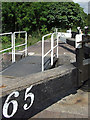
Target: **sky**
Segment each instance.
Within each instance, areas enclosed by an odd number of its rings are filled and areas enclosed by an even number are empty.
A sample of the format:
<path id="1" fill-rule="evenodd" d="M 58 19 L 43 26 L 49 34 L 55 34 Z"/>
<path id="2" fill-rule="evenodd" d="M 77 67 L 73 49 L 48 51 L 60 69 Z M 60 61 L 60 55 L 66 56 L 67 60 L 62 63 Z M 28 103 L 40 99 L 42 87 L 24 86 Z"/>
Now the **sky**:
<path id="1" fill-rule="evenodd" d="M 88 14 L 89 13 L 90 13 L 89 9 L 90 9 L 88 6 L 88 3 L 90 0 L 73 0 L 74 2 L 80 4 L 81 7 L 84 8 L 84 12 Z"/>

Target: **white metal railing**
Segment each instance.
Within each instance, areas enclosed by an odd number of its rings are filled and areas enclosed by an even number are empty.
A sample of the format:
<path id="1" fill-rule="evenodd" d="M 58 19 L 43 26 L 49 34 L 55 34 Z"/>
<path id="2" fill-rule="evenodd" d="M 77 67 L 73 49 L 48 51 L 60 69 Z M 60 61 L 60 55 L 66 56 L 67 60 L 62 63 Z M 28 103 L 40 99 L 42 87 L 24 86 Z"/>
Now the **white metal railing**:
<path id="1" fill-rule="evenodd" d="M 11 32 L 7 33 L 4 33 L 0 34 L 0 36 L 9 35 L 11 35 L 11 45 L 12 47 L 5 49 L 1 50 L 0 53 L 4 52 L 8 50 L 12 49 L 12 64 L 14 61 L 14 55 L 13 51 L 14 53 L 13 41 L 13 33 Z"/>
<path id="2" fill-rule="evenodd" d="M 4 33 L 0 34 L 0 36 L 9 35 L 11 35 L 11 41 L 12 39 L 12 32 L 8 32 L 10 33 Z M 0 51 L 0 53 L 11 49 L 14 47 L 11 47 Z"/>
<path id="3" fill-rule="evenodd" d="M 57 46 L 57 59 L 58 57 L 58 35 L 56 31 L 55 33 L 51 33 L 43 36 L 42 39 L 42 71 L 44 71 L 44 59 L 51 51 L 51 67 L 53 65 L 54 51 L 54 50 Z M 51 36 L 51 46 L 50 50 L 47 50 L 49 51 L 44 54 L 44 38 L 48 36 Z M 56 34 L 57 43 L 54 47 L 54 36 Z"/>
<path id="4" fill-rule="evenodd" d="M 25 46 L 25 50 L 22 51 L 25 52 L 25 56 L 27 56 L 27 32 L 25 31 L 18 31 L 20 32 L 15 32 L 13 33 L 14 43 L 15 45 L 15 35 L 17 34 L 24 33 L 25 35 L 25 43 L 18 45 L 13 46 L 16 47 L 13 49 L 15 50 L 15 48 L 19 47 L 24 46 Z M 14 63 L 15 61 L 15 51 L 14 52 Z M 20 52 L 21 52 L 21 51 L 20 50 Z"/>
<path id="5" fill-rule="evenodd" d="M 66 42 L 67 37 L 68 38 L 71 38 L 72 34 L 70 33 L 58 32 L 59 37 L 61 42 L 67 43 Z"/>
<path id="6" fill-rule="evenodd" d="M 15 62 L 15 56 L 16 52 L 15 54 L 15 48 L 18 47 L 25 46 L 25 50 L 19 51 L 21 52 L 25 52 L 25 56 L 27 56 L 27 32 L 25 31 L 18 31 L 20 32 L 16 32 L 12 33 L 13 32 L 8 33 L 4 33 L 0 34 L 0 36 L 7 35 L 11 35 L 11 45 L 12 47 L 2 50 L 0 52 L 1 53 L 6 51 L 12 49 L 12 63 Z M 17 33 L 25 33 L 25 43 L 18 45 L 15 46 L 15 34 L 19 34 Z"/>
<path id="7" fill-rule="evenodd" d="M 51 52 L 51 48 L 45 55 L 44 52 L 44 38 L 48 36 L 52 35 L 52 33 L 45 35 L 42 37 L 42 71 L 44 71 L 44 57 L 45 57 Z"/>

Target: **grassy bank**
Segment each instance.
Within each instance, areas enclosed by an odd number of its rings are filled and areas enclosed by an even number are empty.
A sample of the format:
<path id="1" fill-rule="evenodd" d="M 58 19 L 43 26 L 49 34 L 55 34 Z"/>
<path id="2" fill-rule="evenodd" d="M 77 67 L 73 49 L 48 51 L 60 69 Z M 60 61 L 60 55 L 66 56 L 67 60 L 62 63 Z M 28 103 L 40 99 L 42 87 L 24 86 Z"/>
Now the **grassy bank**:
<path id="1" fill-rule="evenodd" d="M 28 33 L 28 37 L 27 44 L 28 42 L 28 47 L 32 45 L 33 45 L 39 41 L 43 40 L 42 39 L 42 36 L 49 33 L 53 33 L 55 30 L 55 28 L 50 31 L 45 32 L 47 33 L 42 34 L 42 33 L 37 31 L 33 32 L 31 33 L 33 34 Z M 0 43 L 2 43 L 0 46 L 0 50 L 5 49 L 11 47 L 11 36 L 3 36 L 2 38 L 1 36 Z M 19 45 L 24 43 L 25 41 L 25 35 L 18 34 L 16 37 L 15 41 L 15 45 Z M 66 29 L 58 29 L 58 32 L 65 32 L 68 30 Z M 16 48 L 16 50 L 21 50 L 25 47 L 23 45 L 22 47 Z M 77 30 L 78 29 L 74 28 L 71 30 L 77 32 Z M 12 51 L 10 50 L 6 52 Z"/>

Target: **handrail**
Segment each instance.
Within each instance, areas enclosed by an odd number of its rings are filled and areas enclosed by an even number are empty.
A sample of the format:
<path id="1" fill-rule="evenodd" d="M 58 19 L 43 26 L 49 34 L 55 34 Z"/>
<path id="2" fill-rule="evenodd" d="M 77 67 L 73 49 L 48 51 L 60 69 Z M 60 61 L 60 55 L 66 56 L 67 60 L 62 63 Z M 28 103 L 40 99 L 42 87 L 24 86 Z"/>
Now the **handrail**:
<path id="1" fill-rule="evenodd" d="M 53 59 L 54 53 L 53 55 L 53 51 L 57 46 L 57 59 L 58 57 L 58 36 L 57 32 L 53 33 L 51 33 L 43 36 L 42 39 L 42 71 L 44 71 L 44 57 L 46 57 L 51 51 L 51 65 L 53 65 Z M 44 38 L 48 36 L 50 36 L 51 34 L 51 48 L 52 49 L 48 50 L 49 51 L 44 54 Z M 54 44 L 54 34 L 56 34 L 57 36 L 57 45 L 55 47 Z"/>
<path id="2" fill-rule="evenodd" d="M 14 32 L 15 34 L 18 33 L 26 33 L 26 31 L 18 31 Z"/>
<path id="3" fill-rule="evenodd" d="M 42 71 L 44 71 L 44 56 L 45 58 L 44 53 L 44 38 L 48 36 L 52 35 L 52 33 L 45 35 L 42 37 Z M 49 55 L 50 50 L 48 53 Z"/>
<path id="4" fill-rule="evenodd" d="M 26 45 L 26 43 L 23 43 L 25 44 L 21 44 L 14 47 L 20 47 Z"/>
<path id="5" fill-rule="evenodd" d="M 53 65 L 53 57 L 54 53 L 53 51 L 57 46 L 57 57 L 58 59 L 58 40 L 59 42 L 58 37 L 58 33 L 56 32 L 54 32 L 51 37 L 51 51 L 52 49 L 51 56 L 51 65 Z M 56 34 L 57 40 L 57 45 L 55 47 L 54 44 L 54 34 Z"/>
<path id="6" fill-rule="evenodd" d="M 15 48 L 18 47 L 25 46 L 25 50 L 22 51 L 25 51 L 25 56 L 27 56 L 27 32 L 25 31 L 19 31 L 12 33 L 13 32 L 5 33 L 0 34 L 1 36 L 5 35 L 9 35 L 10 33 L 11 37 L 11 39 L 12 43 L 11 41 L 12 47 L 2 50 L 0 52 L 1 53 L 8 50 L 12 49 L 12 63 L 15 62 Z M 25 43 L 18 45 L 15 46 L 15 34 L 17 34 L 18 33 L 25 33 Z"/>
<path id="7" fill-rule="evenodd" d="M 25 43 L 18 45 L 15 46 L 15 45 L 14 46 L 14 62 L 15 60 L 15 49 L 16 47 L 20 47 L 25 45 L 25 56 L 27 56 L 27 32 L 25 31 L 18 31 L 13 33 L 14 44 L 15 44 L 15 40 L 15 35 L 19 33 L 25 33 Z"/>
<path id="8" fill-rule="evenodd" d="M 71 38 L 72 33 L 71 35 L 71 33 L 59 32 L 58 33 L 60 40 L 61 41 L 65 43 L 66 43 L 66 39 L 69 38 Z"/>
<path id="9" fill-rule="evenodd" d="M 0 34 L 1 36 L 6 35 L 12 34 L 12 32 L 8 32 L 10 33 L 2 33 Z"/>
<path id="10" fill-rule="evenodd" d="M 0 51 L 0 53 L 11 49 L 14 47 L 11 47 Z"/>
<path id="11" fill-rule="evenodd" d="M 13 50 L 14 52 L 14 48 L 13 45 L 14 47 L 13 42 L 14 44 L 13 37 L 13 33 L 11 32 L 7 33 L 4 33 L 0 34 L 0 36 L 7 35 L 11 35 L 11 45 L 12 47 L 6 49 L 0 50 L 0 53 L 4 52 L 8 50 L 12 49 L 12 64 L 14 61 L 14 55 Z"/>
<path id="12" fill-rule="evenodd" d="M 45 57 L 51 52 L 51 48 L 44 56 Z"/>

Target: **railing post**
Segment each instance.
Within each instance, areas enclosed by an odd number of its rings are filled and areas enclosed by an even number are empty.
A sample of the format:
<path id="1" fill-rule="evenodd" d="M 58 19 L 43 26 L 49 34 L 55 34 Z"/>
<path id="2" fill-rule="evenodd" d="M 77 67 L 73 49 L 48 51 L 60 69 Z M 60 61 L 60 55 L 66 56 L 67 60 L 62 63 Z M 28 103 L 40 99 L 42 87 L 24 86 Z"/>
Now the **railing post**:
<path id="1" fill-rule="evenodd" d="M 57 34 L 57 59 L 58 57 L 58 40 L 59 42 L 58 32 Z"/>
<path id="2" fill-rule="evenodd" d="M 13 62 L 15 62 L 15 33 L 13 33 Z"/>
<path id="3" fill-rule="evenodd" d="M 44 37 L 42 37 L 42 73 L 44 70 Z"/>
<path id="4" fill-rule="evenodd" d="M 13 32 L 11 36 L 12 46 L 12 64 L 14 61 L 14 43 L 13 34 Z"/>
<path id="5" fill-rule="evenodd" d="M 51 67 L 53 64 L 53 33 L 51 36 Z"/>
<path id="6" fill-rule="evenodd" d="M 25 34 L 25 45 L 26 43 L 25 48 L 25 56 L 27 56 L 27 31 Z"/>

